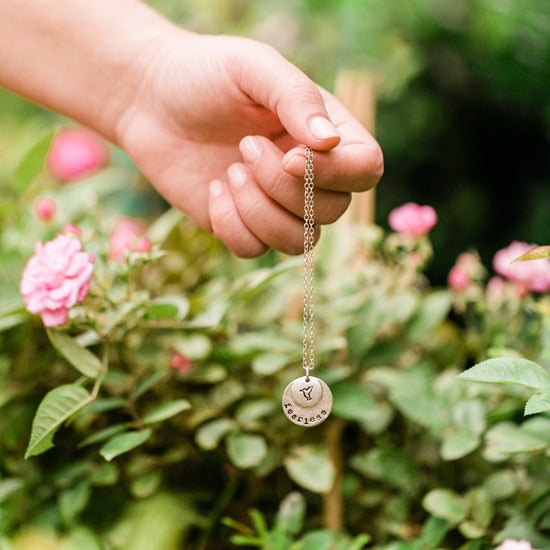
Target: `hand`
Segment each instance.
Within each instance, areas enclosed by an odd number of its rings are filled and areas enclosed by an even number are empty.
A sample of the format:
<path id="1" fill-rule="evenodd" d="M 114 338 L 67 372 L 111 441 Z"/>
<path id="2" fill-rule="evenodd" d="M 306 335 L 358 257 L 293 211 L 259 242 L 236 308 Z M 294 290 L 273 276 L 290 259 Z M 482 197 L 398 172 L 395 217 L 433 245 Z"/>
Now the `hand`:
<path id="1" fill-rule="evenodd" d="M 243 38 L 203 36 L 175 29 L 155 41 L 137 61 L 143 73 L 133 100 L 120 116 L 116 126 L 115 141 L 126 150 L 157 189 L 168 201 L 185 212 L 205 229 L 214 233 L 239 257 L 259 256 L 271 247 L 293 255 L 303 251 L 303 204 L 304 144 L 315 150 L 316 222 L 322 224 L 334 222 L 349 206 L 351 192 L 368 190 L 377 183 L 383 171 L 383 157 L 377 142 L 332 95 L 318 87 L 293 65 L 267 45 Z"/>

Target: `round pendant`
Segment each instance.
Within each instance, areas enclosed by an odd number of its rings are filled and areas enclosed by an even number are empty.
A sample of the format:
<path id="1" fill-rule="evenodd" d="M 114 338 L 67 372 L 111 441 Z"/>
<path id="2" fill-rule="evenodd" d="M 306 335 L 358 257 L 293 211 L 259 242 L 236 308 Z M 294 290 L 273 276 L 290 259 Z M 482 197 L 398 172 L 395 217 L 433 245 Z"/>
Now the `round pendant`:
<path id="1" fill-rule="evenodd" d="M 327 384 L 323 381 L 310 375 L 307 382 L 305 376 L 292 381 L 286 388 L 283 394 L 282 403 L 282 407 L 288 419 L 292 422 L 297 425 L 309 427 L 317 425 L 323 422 L 329 415 L 331 411 L 333 401 L 332 394 Z"/>

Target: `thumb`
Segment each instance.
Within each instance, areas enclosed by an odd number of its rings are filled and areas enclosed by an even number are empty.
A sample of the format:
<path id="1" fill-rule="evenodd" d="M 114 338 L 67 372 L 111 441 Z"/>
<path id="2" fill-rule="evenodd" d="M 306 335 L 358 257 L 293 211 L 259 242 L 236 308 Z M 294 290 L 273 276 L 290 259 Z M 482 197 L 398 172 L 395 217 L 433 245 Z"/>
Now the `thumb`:
<path id="1" fill-rule="evenodd" d="M 245 94 L 274 113 L 288 132 L 296 141 L 317 150 L 330 150 L 340 143 L 340 133 L 331 121 L 326 109 L 319 87 L 294 65 L 288 61 L 273 48 L 263 43 L 246 40 L 243 49 L 233 61 L 228 64 L 234 81 Z"/>

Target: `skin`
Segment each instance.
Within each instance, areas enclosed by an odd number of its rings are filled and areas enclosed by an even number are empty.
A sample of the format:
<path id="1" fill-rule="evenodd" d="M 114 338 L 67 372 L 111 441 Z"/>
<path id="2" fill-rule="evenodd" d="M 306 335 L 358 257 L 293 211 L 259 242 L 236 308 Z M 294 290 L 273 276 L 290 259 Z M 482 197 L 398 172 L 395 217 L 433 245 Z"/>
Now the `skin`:
<path id="1" fill-rule="evenodd" d="M 291 254 L 303 252 L 303 201 L 304 145 L 315 149 L 315 213 L 317 224 L 333 223 L 347 209 L 352 192 L 366 191 L 376 185 L 383 172 L 383 154 L 374 139 L 333 95 L 315 85 L 307 76 L 268 45 L 240 37 L 199 35 L 177 27 L 143 4 L 133 0 L 26 0 L 22 2 L 0 0 L 0 86 L 89 126 L 126 151 L 163 196 L 220 239 L 239 257 L 255 257 L 272 248 Z"/>

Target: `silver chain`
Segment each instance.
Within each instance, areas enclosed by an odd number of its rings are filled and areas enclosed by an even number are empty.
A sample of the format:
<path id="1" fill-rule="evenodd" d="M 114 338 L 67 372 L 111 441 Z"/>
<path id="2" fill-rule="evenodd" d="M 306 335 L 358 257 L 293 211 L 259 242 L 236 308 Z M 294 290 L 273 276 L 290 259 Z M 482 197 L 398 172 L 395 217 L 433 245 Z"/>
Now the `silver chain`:
<path id="1" fill-rule="evenodd" d="M 306 381 L 309 381 L 309 372 L 314 369 L 315 355 L 314 320 L 314 271 L 315 265 L 314 248 L 315 234 L 314 211 L 314 156 L 311 148 L 306 147 L 305 154 L 304 199 L 304 285 L 303 308 L 303 349 L 302 366 L 306 372 Z"/>

